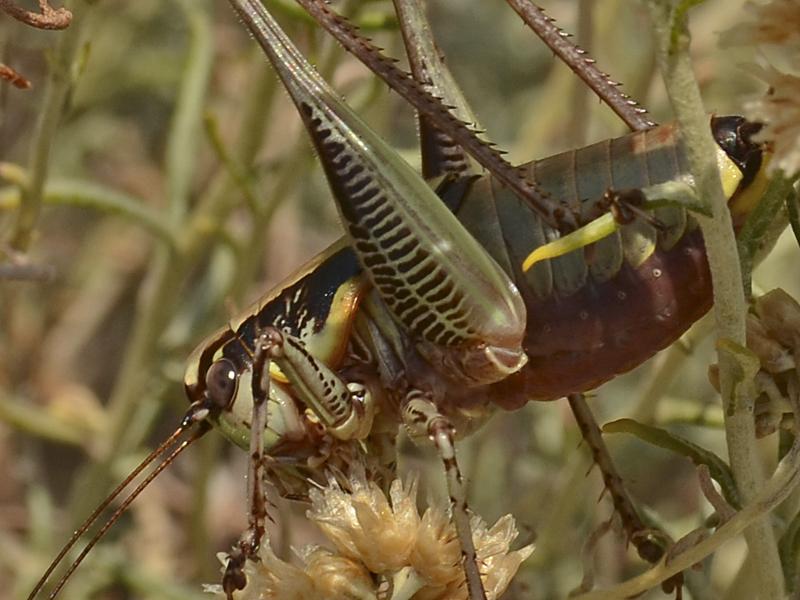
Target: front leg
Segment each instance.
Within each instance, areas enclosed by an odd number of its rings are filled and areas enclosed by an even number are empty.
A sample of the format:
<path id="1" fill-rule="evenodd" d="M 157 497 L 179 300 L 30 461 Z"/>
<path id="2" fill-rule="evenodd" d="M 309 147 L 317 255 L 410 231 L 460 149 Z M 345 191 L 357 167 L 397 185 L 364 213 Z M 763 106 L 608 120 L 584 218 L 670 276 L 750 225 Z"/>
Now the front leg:
<path id="1" fill-rule="evenodd" d="M 311 409 L 329 434 L 338 440 L 364 439 L 370 433 L 375 413 L 375 391 L 368 384 L 355 381 L 346 381 L 305 348 L 300 339 L 269 326 L 268 330 L 272 339 L 268 352 L 270 357 L 278 365 L 290 384 L 297 399 Z"/>
<path id="2" fill-rule="evenodd" d="M 253 401 L 247 483 L 248 513 L 248 528 L 229 555 L 222 581 L 223 590 L 229 600 L 233 600 L 233 593 L 246 587 L 247 581 L 244 570 L 246 561 L 259 561 L 259 549 L 266 534 L 267 502 L 264 491 L 265 467 L 264 440 L 263 432 L 267 426 L 267 403 L 270 385 L 270 362 L 275 362 L 290 385 L 298 400 L 311 409 L 330 435 L 340 440 L 363 439 L 371 431 L 374 414 L 374 405 L 369 387 L 357 382 L 346 382 L 306 349 L 299 339 L 270 326 L 265 328 L 257 338 L 252 356 L 251 394 Z M 219 375 L 224 381 L 230 372 L 222 370 Z"/>
<path id="3" fill-rule="evenodd" d="M 228 600 L 233 600 L 233 592 L 246 588 L 247 580 L 244 570 L 246 560 L 259 561 L 258 554 L 263 538 L 266 534 L 267 504 L 264 488 L 264 441 L 263 432 L 267 426 L 267 401 L 269 397 L 269 373 L 270 357 L 274 351 L 274 347 L 280 340 L 276 330 L 269 328 L 258 336 L 253 354 L 252 365 L 251 393 L 253 404 L 250 432 L 250 443 L 247 482 L 248 516 L 248 528 L 242 535 L 237 545 L 229 555 L 222 581 L 222 586 Z M 220 373 L 222 378 L 230 377 L 232 371 Z"/>
<path id="4" fill-rule="evenodd" d="M 451 514 L 455 523 L 461 549 L 461 556 L 470 600 L 486 600 L 486 595 L 481 578 L 472 532 L 463 478 L 456 459 L 454 440 L 455 429 L 449 419 L 442 415 L 429 396 L 418 390 L 412 390 L 407 394 L 402 414 L 402 418 L 412 438 L 428 437 L 434 444 L 444 465 Z"/>

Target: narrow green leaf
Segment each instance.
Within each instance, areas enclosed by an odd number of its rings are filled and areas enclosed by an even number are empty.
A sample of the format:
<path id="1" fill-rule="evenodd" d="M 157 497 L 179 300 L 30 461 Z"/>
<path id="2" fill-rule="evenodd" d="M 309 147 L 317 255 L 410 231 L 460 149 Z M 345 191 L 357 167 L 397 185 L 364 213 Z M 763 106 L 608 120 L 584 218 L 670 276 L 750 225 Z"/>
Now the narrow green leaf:
<path id="1" fill-rule="evenodd" d="M 606 424 L 602 427 L 603 433 L 625 433 L 633 435 L 650 444 L 671 451 L 688 458 L 696 465 L 702 464 L 707 466 L 711 476 L 720 486 L 725 499 L 735 508 L 740 508 L 741 504 L 731 470 L 727 464 L 716 454 L 706 449 L 664 429 L 640 423 L 632 419 L 620 419 Z"/>
<path id="2" fill-rule="evenodd" d="M 85 440 L 85 434 L 60 420 L 53 417 L 39 408 L 35 408 L 28 404 L 14 401 L 4 396 L 0 396 L 0 422 L 4 422 L 10 426 L 20 431 L 55 442 L 78 446 L 82 446 Z"/>
<path id="3" fill-rule="evenodd" d="M 790 224 L 798 245 L 800 245 L 800 197 L 794 190 L 791 194 L 787 195 L 786 200 Z"/>
<path id="4" fill-rule="evenodd" d="M 742 275 L 745 286 L 749 292 L 752 271 L 756 254 L 764 243 L 765 237 L 769 229 L 785 202 L 790 206 L 790 216 L 791 214 L 791 202 L 786 198 L 791 195 L 792 187 L 792 181 L 785 178 L 779 171 L 770 180 L 764 195 L 748 216 L 737 238 L 739 253 L 742 266 Z"/>
<path id="5" fill-rule="evenodd" d="M 51 179 L 45 186 L 43 199 L 46 204 L 80 206 L 118 215 L 135 223 L 154 234 L 171 247 L 176 245 L 174 232 L 160 213 L 151 209 L 143 200 L 92 182 L 76 179 L 65 179 L 57 180 Z M 20 202 L 19 188 L 10 186 L 5 188 L 0 188 L 0 211 L 17 208 Z"/>

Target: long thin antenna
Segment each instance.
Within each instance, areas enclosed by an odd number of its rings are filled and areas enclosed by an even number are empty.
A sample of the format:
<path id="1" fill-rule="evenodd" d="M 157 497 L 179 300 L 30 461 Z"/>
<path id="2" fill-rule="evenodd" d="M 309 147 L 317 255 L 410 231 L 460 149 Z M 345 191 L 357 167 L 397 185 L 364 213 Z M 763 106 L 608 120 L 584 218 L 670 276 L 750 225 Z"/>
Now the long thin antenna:
<path id="1" fill-rule="evenodd" d="M 94 523 L 102 513 L 141 472 L 155 460 L 165 453 L 190 426 L 207 416 L 207 410 L 192 407 L 182 419 L 180 426 L 141 462 L 95 509 L 65 544 L 34 587 L 27 600 L 33 600 L 43 588 L 50 576 L 69 551 Z M 126 499 L 89 543 L 59 582 L 48 598 L 53 599 L 86 555 L 143 489 L 191 443 L 201 437 L 210 427 L 201 421 L 201 427 L 175 449 Z"/>

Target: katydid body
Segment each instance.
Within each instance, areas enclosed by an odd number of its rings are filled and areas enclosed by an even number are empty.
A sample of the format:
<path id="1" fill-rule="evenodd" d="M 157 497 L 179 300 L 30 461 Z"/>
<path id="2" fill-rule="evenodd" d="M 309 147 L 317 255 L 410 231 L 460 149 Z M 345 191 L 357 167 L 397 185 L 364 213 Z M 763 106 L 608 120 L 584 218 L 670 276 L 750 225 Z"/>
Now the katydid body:
<path id="1" fill-rule="evenodd" d="M 298 110 L 322 162 L 346 232 L 338 242 L 201 344 L 188 360 L 184 385 L 192 406 L 181 429 L 207 420 L 250 454 L 250 528 L 233 554 L 222 584 L 230 599 L 247 584 L 241 565 L 257 556 L 267 513 L 258 485 L 264 475 L 288 496 L 306 496 L 310 480 L 322 480 L 326 467 L 344 473 L 353 464 L 367 467 L 376 481 L 388 482 L 396 458 L 392 450 L 401 425 L 416 439 L 433 441 L 444 465 L 470 600 L 486 598 L 472 538 L 463 482 L 455 457 L 454 440 L 479 426 L 498 407 L 513 409 L 533 400 L 550 400 L 584 392 L 636 366 L 675 340 L 712 305 L 711 284 L 700 231 L 683 206 L 669 204 L 640 219 L 641 207 L 634 207 L 634 217 L 600 240 L 523 269 L 526 256 L 608 211 L 609 197 L 650 197 L 662 183 L 692 184 L 677 129 L 671 125 L 654 127 L 624 95 L 616 100 L 635 133 L 513 168 L 462 122 L 475 122 L 463 98 L 453 87 L 437 52 L 416 58 L 414 49 L 434 47 L 418 22 L 419 3 L 396 0 L 414 76 L 399 72 L 335 17 L 328 22 L 375 61 L 377 71 L 420 110 L 424 174 L 438 179 L 435 190 L 375 134 L 313 70 L 263 7 L 253 0 L 230 0 L 267 55 Z M 722 178 L 737 220 L 752 207 L 747 195 L 762 161 L 760 149 L 749 140 L 750 126 L 735 116 L 712 120 Z M 301 2 L 322 22 L 331 12 L 319 2 Z M 488 173 L 475 171 L 472 158 L 490 169 Z"/>
<path id="2" fill-rule="evenodd" d="M 283 435 L 266 434 L 267 454 L 287 460 L 294 475 L 304 459 L 317 468 L 325 456 L 307 457 L 309 448 L 331 448 L 360 439 L 370 448 L 371 435 L 393 437 L 400 422 L 416 437 L 429 437 L 437 446 L 446 469 L 452 512 L 459 532 L 470 599 L 484 598 L 469 527 L 463 484 L 453 450 L 454 436 L 468 433 L 499 405 L 511 409 L 533 399 L 546 400 L 588 390 L 637 365 L 673 341 L 711 306 L 710 278 L 699 231 L 680 205 L 657 210 L 653 224 L 637 219 L 597 243 L 522 271 L 524 256 L 560 235 L 547 218 L 564 209 L 581 223 L 600 215 L 608 191 L 647 190 L 667 182 L 691 183 L 677 131 L 666 125 L 524 165 L 521 169 L 555 208 L 549 213 L 504 187 L 494 176 L 470 175 L 458 159 L 435 193 L 343 104 L 306 62 L 259 4 L 234 3 L 287 87 L 319 153 L 348 236 L 295 279 L 262 302 L 251 314 L 201 347 L 187 370 L 187 394 L 196 403 L 208 397 L 217 408 L 213 418 L 227 435 L 244 446 L 252 403 L 248 385 L 225 387 L 219 394 L 206 388 L 209 369 L 218 369 L 232 382 L 250 373 L 255 335 L 274 328 L 288 334 L 274 358 L 282 373 L 273 373 L 270 420 Z M 723 143 L 734 135 L 736 152 L 719 151 L 722 174 L 731 196 L 743 180 L 745 189 L 761 162 L 760 151 L 740 133 L 741 118 L 714 120 L 715 133 Z M 282 347 L 304 348 L 293 360 Z M 315 393 L 307 384 L 318 376 L 323 385 Z M 309 297 L 330 299 L 309 310 Z M 318 423 L 322 424 L 329 443 L 320 444 Z M 338 333 L 326 331 L 326 324 L 335 322 Z M 355 384 L 360 396 L 347 392 Z"/>
<path id="3" fill-rule="evenodd" d="M 505 272 L 525 300 L 527 319 L 523 345 L 529 360 L 519 371 L 496 383 L 471 387 L 465 399 L 449 385 L 446 404 L 456 412 L 461 405 L 472 415 L 476 405 L 509 407 L 532 400 L 550 400 L 589 390 L 638 365 L 672 342 L 711 307 L 711 287 L 702 239 L 690 215 L 678 206 L 656 211 L 662 228 L 636 221 L 596 244 L 538 264 L 525 274 L 520 266 L 530 251 L 554 236 L 534 211 L 490 177 L 467 177 L 445 181 L 438 190 L 443 202 Z M 415 340 L 390 318 L 378 291 L 372 286 L 347 238 L 343 238 L 223 329 L 199 346 L 187 369 L 187 388 L 191 398 L 201 394 L 200 379 L 217 355 L 231 360 L 237 374 L 248 369 L 255 332 L 269 326 L 285 330 L 300 339 L 331 368 L 346 371 L 356 368 L 380 375 L 383 386 L 390 387 L 400 372 L 408 375 L 411 366 L 435 372 L 435 368 L 413 351 Z M 608 189 L 642 188 L 676 180 L 690 180 L 674 125 L 665 125 L 532 162 L 527 166 L 550 196 L 574 204 L 590 215 Z M 737 168 L 728 171 L 732 201 L 740 199 L 751 181 L 736 192 L 742 172 Z M 734 129 L 741 121 L 732 118 L 715 122 Z M 440 378 L 446 386 L 448 372 L 419 376 Z M 759 155 L 752 154 L 748 168 L 758 167 Z M 286 378 L 278 374 L 278 382 L 284 386 Z M 240 426 L 226 431 L 245 432 Z"/>

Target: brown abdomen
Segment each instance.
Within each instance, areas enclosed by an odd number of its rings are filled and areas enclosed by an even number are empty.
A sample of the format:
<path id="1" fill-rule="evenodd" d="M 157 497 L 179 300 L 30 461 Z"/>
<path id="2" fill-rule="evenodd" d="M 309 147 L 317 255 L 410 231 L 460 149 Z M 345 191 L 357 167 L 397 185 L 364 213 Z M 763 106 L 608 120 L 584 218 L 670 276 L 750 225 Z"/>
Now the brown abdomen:
<path id="1" fill-rule="evenodd" d="M 696 229 L 686 235 L 671 250 L 654 252 L 638 269 L 625 264 L 616 276 L 603 283 L 588 282 L 583 288 L 568 297 L 560 298 L 554 296 L 529 304 L 525 345 L 530 361 L 522 371 L 491 388 L 491 398 L 503 408 L 514 409 L 531 400 L 552 400 L 571 393 L 591 390 L 617 375 L 634 368 L 676 340 L 698 319 L 710 309 L 712 302 L 711 282 L 701 233 Z"/>
<path id="2" fill-rule="evenodd" d="M 664 225 L 660 231 L 640 219 L 597 243 L 555 259 L 539 263 L 525 274 L 520 266 L 530 251 L 559 235 L 544 225 L 530 206 L 489 179 L 477 180 L 455 211 L 461 221 L 515 281 L 525 301 L 527 313 L 525 348 L 530 360 L 524 370 L 490 389 L 493 399 L 503 407 L 514 408 L 530 400 L 550 400 L 572 392 L 586 391 L 640 364 L 678 338 L 695 321 L 711 307 L 711 284 L 702 239 L 696 224 L 679 207 L 660 209 L 654 215 Z M 667 125 L 609 140 L 531 163 L 529 169 L 553 199 L 566 202 L 589 219 L 606 190 L 640 189 L 667 181 L 690 181 L 682 146 L 674 127 Z"/>

